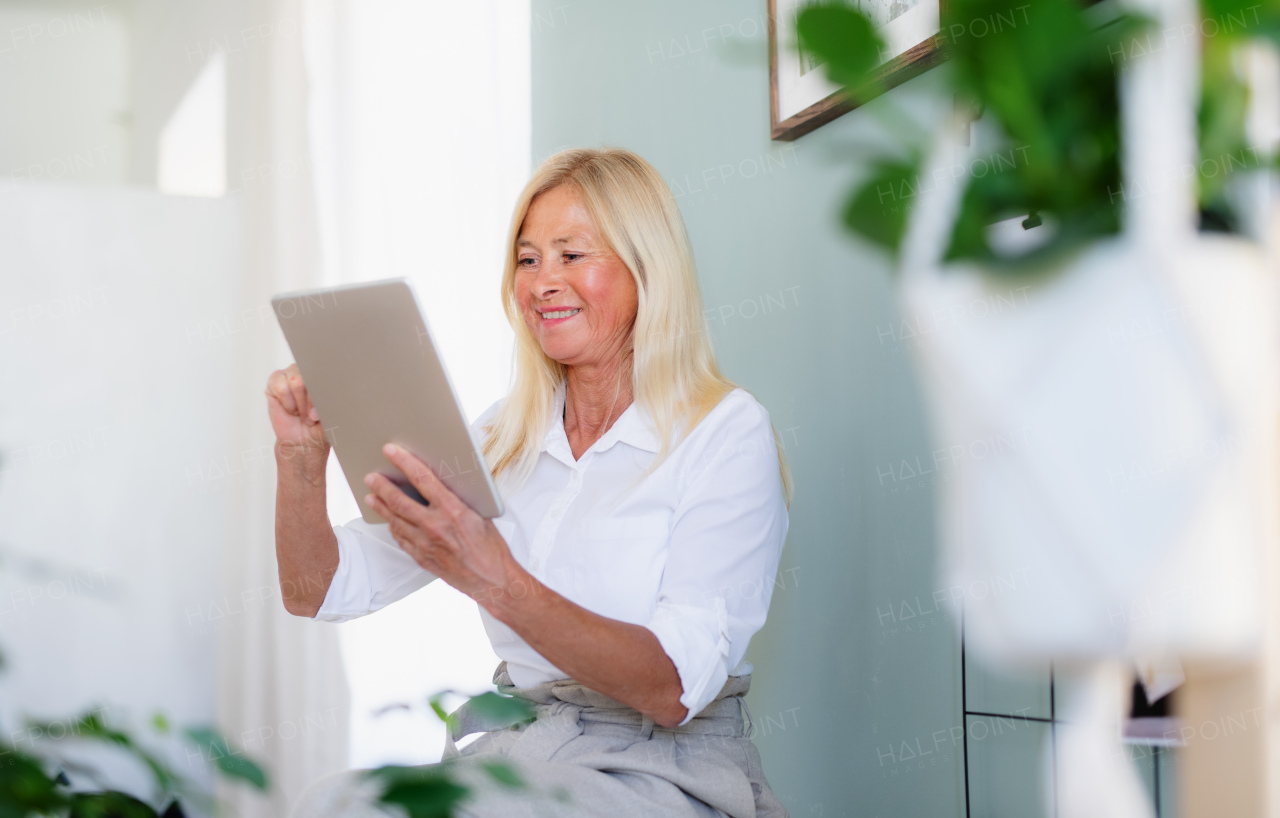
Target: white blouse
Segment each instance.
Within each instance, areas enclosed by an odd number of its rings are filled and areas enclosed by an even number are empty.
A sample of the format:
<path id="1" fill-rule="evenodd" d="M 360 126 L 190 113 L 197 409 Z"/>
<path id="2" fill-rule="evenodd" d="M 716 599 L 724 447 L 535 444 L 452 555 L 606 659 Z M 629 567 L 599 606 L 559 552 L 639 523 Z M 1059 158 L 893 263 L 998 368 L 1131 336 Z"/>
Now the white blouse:
<path id="1" fill-rule="evenodd" d="M 553 591 L 602 616 L 649 628 L 678 671 L 689 721 L 715 697 L 729 676 L 752 672 L 744 658 L 750 639 L 764 624 L 789 523 L 769 414 L 749 392 L 739 388 L 726 395 L 652 475 L 639 480 L 660 446 L 647 414 L 634 402 L 577 461 L 573 457 L 562 420 L 565 385 L 556 394 L 556 408 L 533 472 L 522 488 L 510 493 L 499 479 L 506 512 L 493 521 L 519 563 Z M 338 623 L 376 611 L 435 580 L 396 544 L 385 524 L 371 525 L 359 518 L 335 528 L 341 563 L 315 619 Z M 512 682 L 521 688 L 569 677 L 481 607 L 480 614 L 496 655 L 505 660 Z M 503 403 L 499 399 L 471 425 L 477 441 L 485 438 L 481 428 Z"/>

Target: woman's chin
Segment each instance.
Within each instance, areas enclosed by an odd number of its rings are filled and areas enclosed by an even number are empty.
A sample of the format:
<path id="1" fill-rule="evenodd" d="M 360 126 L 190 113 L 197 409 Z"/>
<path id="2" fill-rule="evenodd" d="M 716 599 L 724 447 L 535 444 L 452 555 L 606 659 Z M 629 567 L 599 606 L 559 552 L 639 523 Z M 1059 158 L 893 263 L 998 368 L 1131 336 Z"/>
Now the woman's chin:
<path id="1" fill-rule="evenodd" d="M 585 349 L 582 344 L 569 344 L 561 342 L 555 343 L 543 343 L 542 347 L 545 354 L 549 357 L 564 365 L 572 365 L 580 359 Z"/>

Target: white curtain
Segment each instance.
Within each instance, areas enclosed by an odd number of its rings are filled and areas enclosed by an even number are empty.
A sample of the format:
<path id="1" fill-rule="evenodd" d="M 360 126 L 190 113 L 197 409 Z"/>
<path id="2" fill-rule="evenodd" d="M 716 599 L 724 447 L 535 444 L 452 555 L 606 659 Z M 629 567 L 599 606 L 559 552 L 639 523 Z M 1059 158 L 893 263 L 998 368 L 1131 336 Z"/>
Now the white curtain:
<path id="1" fill-rule="evenodd" d="M 514 199 L 530 173 L 529 0 L 475 0 L 461 5 L 400 0 L 308 0 L 308 62 L 314 80 L 311 113 L 323 241 L 325 278 L 330 284 L 402 276 L 412 279 L 468 415 L 476 416 L 506 390 L 512 338 L 497 300 L 503 244 Z"/>
<path id="2" fill-rule="evenodd" d="M 270 796 L 265 799 L 240 786 L 223 786 L 221 794 L 242 818 L 275 818 L 287 814 L 294 798 L 308 783 L 326 773 L 346 767 L 349 694 L 334 631 L 285 613 L 279 597 L 274 546 L 275 468 L 270 446 L 274 443 L 263 394 L 268 373 L 291 360 L 282 337 L 273 329 L 270 342 L 240 343 L 237 432 L 241 451 L 262 452 L 261 467 L 246 471 L 239 494 L 228 502 L 237 535 L 226 542 L 224 581 L 228 600 L 255 600 L 255 594 L 269 594 L 272 600 L 237 627 L 225 629 L 221 648 L 219 690 L 220 721 L 233 749 L 242 749 L 265 760 L 274 778 Z M 256 317 L 275 293 L 321 284 L 317 225 L 307 128 L 308 89 L 301 32 L 302 0 L 274 0 L 249 4 L 246 24 L 266 34 L 229 66 L 232 119 L 228 124 L 231 186 L 242 200 L 245 257 L 238 303 Z"/>
<path id="3" fill-rule="evenodd" d="M 527 0 L 490 0 L 447 6 L 395 0 L 274 0 L 251 5 L 252 24 L 269 33 L 229 67 L 229 181 L 244 205 L 246 255 L 239 303 L 257 309 L 279 291 L 398 276 L 413 280 L 469 416 L 473 417 L 506 391 L 510 369 L 511 339 L 498 299 L 503 239 L 514 198 L 527 176 L 529 161 L 529 33 Z M 278 603 L 224 637 L 220 684 L 221 721 L 232 742 L 264 758 L 276 775 L 269 801 L 233 786 L 222 793 L 245 818 L 283 816 L 302 787 L 331 770 L 390 761 L 430 761 L 439 755 L 440 727 L 425 717 L 390 722 L 391 731 L 370 729 L 369 707 L 391 697 L 418 700 L 446 686 L 471 692 L 488 684 L 495 663 L 472 603 L 440 583 L 368 619 L 339 627 L 290 617 L 278 602 L 273 524 L 275 471 L 269 455 L 265 467 L 251 472 L 231 509 L 241 537 L 228 544 L 226 586 L 229 599 L 268 588 Z M 237 430 L 245 450 L 268 450 L 273 440 L 262 395 L 266 375 L 291 360 L 282 338 L 273 330 L 271 345 L 243 345 L 238 369 L 243 410 Z M 330 468 L 330 516 L 339 523 L 357 516 L 349 489 Z M 350 748 L 351 673 L 364 744 Z M 392 680 L 398 687 L 370 687 L 370 680 Z M 339 634 L 346 634 L 347 664 L 339 651 Z"/>
<path id="4" fill-rule="evenodd" d="M 404 276 L 412 281 L 466 412 L 471 420 L 507 391 L 512 338 L 498 298 L 505 236 L 515 196 L 528 177 L 530 145 L 529 0 L 480 0 L 459 4 L 424 3 L 411 0 L 307 0 L 306 49 L 311 88 L 312 171 L 319 204 L 323 278 L 330 284 Z M 489 687 L 497 660 L 487 642 L 474 602 L 440 582 L 372 616 L 329 629 L 338 631 L 352 689 L 351 764 L 358 767 L 389 763 L 424 763 L 438 760 L 443 742 L 443 725 L 422 706 L 427 695 L 449 688 L 473 694 Z M 329 501 L 330 519 L 341 524 L 359 515 L 350 491 L 331 461 Z M 416 704 L 414 711 L 396 710 L 375 718 L 374 713 L 396 703 Z"/>

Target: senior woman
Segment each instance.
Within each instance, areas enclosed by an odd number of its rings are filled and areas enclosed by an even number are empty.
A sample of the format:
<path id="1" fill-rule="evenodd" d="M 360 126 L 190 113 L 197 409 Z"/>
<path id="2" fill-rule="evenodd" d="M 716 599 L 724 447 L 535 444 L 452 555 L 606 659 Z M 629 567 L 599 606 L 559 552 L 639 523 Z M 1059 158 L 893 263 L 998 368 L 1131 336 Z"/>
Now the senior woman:
<path id="1" fill-rule="evenodd" d="M 791 481 L 769 413 L 750 395 L 720 374 L 708 339 L 692 255 L 676 202 L 654 168 L 630 151 L 578 149 L 553 155 L 534 174 L 515 206 L 500 293 L 517 340 L 516 385 L 473 424 L 507 506 L 504 516 L 488 521 L 469 509 L 415 456 L 390 446 L 384 452 L 429 503 L 418 504 L 382 475 L 368 475 L 369 503 L 389 524 L 350 523 L 330 529 L 324 503 L 325 438 L 296 367 L 271 374 L 267 392 L 278 443 L 277 554 L 282 588 L 297 589 L 285 605 L 292 614 L 338 622 L 373 612 L 438 578 L 475 598 L 500 665 L 493 679 L 500 689 L 535 704 L 535 722 L 486 733 L 458 752 L 452 741 L 477 726 L 466 717 L 446 742 L 458 774 L 482 779 L 472 761 L 502 757 L 533 786 L 527 791 L 478 786 L 461 813 L 474 816 L 558 815 L 609 816 L 786 816 L 762 773 L 743 701 L 753 668 L 743 659 L 749 642 L 764 623 L 787 529 Z M 321 781 L 306 793 L 295 815 L 369 815 L 367 796 L 350 776 Z M 558 793 L 566 799 L 539 802 L 538 793 Z"/>

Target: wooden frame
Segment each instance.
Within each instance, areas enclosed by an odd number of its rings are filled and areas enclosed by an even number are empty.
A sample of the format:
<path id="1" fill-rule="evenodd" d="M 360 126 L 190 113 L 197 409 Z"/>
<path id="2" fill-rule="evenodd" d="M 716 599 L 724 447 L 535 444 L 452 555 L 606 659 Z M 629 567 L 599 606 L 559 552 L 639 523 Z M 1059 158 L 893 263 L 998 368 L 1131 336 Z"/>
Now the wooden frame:
<path id="1" fill-rule="evenodd" d="M 780 120 L 779 89 L 779 44 L 777 10 L 777 0 L 767 0 L 768 8 L 771 138 L 780 141 L 792 141 L 852 110 L 870 99 L 871 95 L 837 91 L 793 114 Z M 941 47 L 942 35 L 938 33 L 904 51 L 883 64 L 877 74 L 877 80 L 882 83 L 885 90 L 894 87 L 940 63 L 945 57 Z M 922 0 L 922 2 L 938 2 L 940 19 L 943 0 Z"/>

